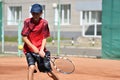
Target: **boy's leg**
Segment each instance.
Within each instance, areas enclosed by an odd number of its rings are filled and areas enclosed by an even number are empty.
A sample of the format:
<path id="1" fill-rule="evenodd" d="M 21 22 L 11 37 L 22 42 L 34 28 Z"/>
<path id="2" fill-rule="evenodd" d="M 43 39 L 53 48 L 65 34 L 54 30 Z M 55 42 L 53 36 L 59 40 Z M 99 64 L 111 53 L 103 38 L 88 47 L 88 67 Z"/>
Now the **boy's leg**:
<path id="1" fill-rule="evenodd" d="M 59 80 L 58 76 L 52 71 L 51 71 L 47 73 L 49 77 L 50 77 L 54 80 Z"/>
<path id="2" fill-rule="evenodd" d="M 27 61 L 28 65 L 28 73 L 27 80 L 33 80 L 34 74 L 33 75 L 35 68 L 35 60 L 32 54 L 33 53 L 27 53 L 26 56 Z"/>
<path id="3" fill-rule="evenodd" d="M 35 65 L 30 65 L 28 71 L 28 75 L 27 79 L 29 80 L 33 80 L 34 76 Z"/>

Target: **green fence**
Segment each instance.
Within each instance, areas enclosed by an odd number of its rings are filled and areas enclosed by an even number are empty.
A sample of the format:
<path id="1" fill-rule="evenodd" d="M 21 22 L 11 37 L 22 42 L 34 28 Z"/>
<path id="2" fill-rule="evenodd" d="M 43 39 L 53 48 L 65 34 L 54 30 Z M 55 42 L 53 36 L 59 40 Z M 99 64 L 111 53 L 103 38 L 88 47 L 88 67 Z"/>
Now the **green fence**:
<path id="1" fill-rule="evenodd" d="M 102 56 L 103 58 L 116 59 L 120 59 L 120 8 L 119 10 L 120 6 L 120 0 L 103 0 L 102 3 L 103 7 L 102 5 Z"/>
<path id="2" fill-rule="evenodd" d="M 0 42 L 2 39 L 2 2 L 0 2 Z"/>

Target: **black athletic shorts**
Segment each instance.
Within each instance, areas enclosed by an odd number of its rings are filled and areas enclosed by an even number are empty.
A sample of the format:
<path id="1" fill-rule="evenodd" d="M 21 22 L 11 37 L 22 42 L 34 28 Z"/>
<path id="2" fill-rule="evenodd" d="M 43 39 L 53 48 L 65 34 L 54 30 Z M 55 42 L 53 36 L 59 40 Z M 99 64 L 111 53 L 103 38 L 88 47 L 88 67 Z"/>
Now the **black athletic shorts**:
<path id="1" fill-rule="evenodd" d="M 32 52 L 28 52 L 27 54 L 26 52 L 26 57 L 28 65 L 28 66 L 33 65 L 35 65 L 36 61 L 38 66 L 42 58 L 41 59 L 40 55 Z"/>
<path id="2" fill-rule="evenodd" d="M 52 70 L 51 67 L 50 63 L 48 64 L 49 68 L 50 69 L 46 69 L 46 68 L 44 64 L 45 60 L 41 57 L 40 56 L 39 54 L 31 52 L 27 52 L 29 53 L 26 53 L 26 57 L 28 65 L 28 66 L 32 65 L 36 65 L 34 64 L 37 63 L 38 68 L 40 72 L 48 72 Z M 47 56 L 50 56 L 50 52 L 48 51 L 45 53 L 49 55 Z M 48 60 L 48 62 L 49 62 L 49 61 Z"/>

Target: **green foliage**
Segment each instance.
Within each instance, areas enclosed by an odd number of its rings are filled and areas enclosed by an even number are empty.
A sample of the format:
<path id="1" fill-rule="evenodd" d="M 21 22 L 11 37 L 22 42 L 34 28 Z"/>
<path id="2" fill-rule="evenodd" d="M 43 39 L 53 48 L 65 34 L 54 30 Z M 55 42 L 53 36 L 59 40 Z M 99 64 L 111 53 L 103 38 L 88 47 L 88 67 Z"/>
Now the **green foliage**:
<path id="1" fill-rule="evenodd" d="M 52 42 L 53 38 L 54 37 L 49 37 L 48 39 L 47 37 L 47 42 Z M 70 40 L 70 38 L 67 38 L 61 37 L 60 40 Z M 57 40 L 57 38 L 54 38 L 54 40 Z"/>
<path id="2" fill-rule="evenodd" d="M 17 42 L 18 38 L 17 36 L 11 36 L 13 37 L 7 36 L 5 36 L 5 41 L 8 42 Z M 54 37 L 49 37 L 48 39 L 47 37 L 47 42 L 52 42 L 53 38 Z M 71 39 L 61 37 L 60 39 L 63 40 L 69 40 Z M 57 38 L 53 39 L 56 40 L 57 40 Z"/>
<path id="3" fill-rule="evenodd" d="M 52 42 L 52 37 L 48 37 L 50 38 L 47 38 L 47 42 Z"/>
<path id="4" fill-rule="evenodd" d="M 18 38 L 17 36 L 13 37 L 14 36 L 10 37 L 11 36 L 5 36 L 5 41 L 8 42 L 17 42 Z"/>

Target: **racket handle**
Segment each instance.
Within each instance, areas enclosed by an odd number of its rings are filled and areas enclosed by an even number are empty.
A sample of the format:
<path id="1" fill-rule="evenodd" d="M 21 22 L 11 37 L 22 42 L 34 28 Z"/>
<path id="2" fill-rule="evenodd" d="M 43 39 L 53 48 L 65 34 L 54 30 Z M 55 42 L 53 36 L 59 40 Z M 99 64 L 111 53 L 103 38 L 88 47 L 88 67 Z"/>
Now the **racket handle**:
<path id="1" fill-rule="evenodd" d="M 54 79 L 52 80 L 59 80 L 58 76 L 52 71 L 48 72 L 50 73 L 52 78 Z"/>

